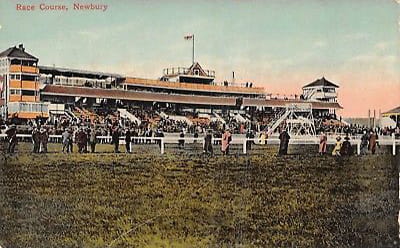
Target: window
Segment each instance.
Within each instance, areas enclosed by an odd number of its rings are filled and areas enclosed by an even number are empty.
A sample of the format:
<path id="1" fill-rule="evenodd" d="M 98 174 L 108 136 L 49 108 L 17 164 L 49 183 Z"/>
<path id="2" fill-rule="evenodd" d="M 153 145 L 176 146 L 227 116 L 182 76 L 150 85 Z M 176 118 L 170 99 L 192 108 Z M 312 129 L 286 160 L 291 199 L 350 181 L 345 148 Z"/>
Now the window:
<path id="1" fill-rule="evenodd" d="M 22 90 L 22 95 L 27 96 L 35 96 L 35 91 L 31 90 Z"/>
<path id="2" fill-rule="evenodd" d="M 10 94 L 13 95 L 21 95 L 21 90 L 19 89 L 10 89 Z"/>
<path id="3" fill-rule="evenodd" d="M 194 69 L 194 75 L 199 75 L 199 69 Z"/>
<path id="4" fill-rule="evenodd" d="M 19 74 L 10 74 L 10 80 L 20 80 L 21 79 L 21 75 Z"/>

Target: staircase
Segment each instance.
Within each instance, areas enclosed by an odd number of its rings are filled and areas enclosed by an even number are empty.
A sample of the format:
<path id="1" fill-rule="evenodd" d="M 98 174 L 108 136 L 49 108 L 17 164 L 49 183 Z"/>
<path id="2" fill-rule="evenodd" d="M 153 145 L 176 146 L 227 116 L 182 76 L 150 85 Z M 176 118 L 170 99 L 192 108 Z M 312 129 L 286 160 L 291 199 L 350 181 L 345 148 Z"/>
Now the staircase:
<path id="1" fill-rule="evenodd" d="M 137 123 L 135 124 L 139 125 L 141 124 L 141 120 L 140 120 L 134 115 L 125 109 L 120 108 L 116 110 L 120 111 L 119 112 L 121 117 L 127 118 L 131 121 Z"/>
<path id="2" fill-rule="evenodd" d="M 65 114 L 69 119 L 74 120 L 78 119 L 77 118 L 77 117 L 73 112 L 68 109 L 65 110 Z"/>
<path id="3" fill-rule="evenodd" d="M 221 116 L 216 113 L 213 113 L 216 119 L 222 123 L 225 124 L 226 122 Z"/>
<path id="4" fill-rule="evenodd" d="M 289 113 L 289 111 L 285 111 L 284 113 L 280 115 L 280 116 L 277 120 L 270 122 L 273 123 L 270 127 L 269 125 L 268 131 L 268 135 L 271 135 L 280 124 L 288 117 Z"/>

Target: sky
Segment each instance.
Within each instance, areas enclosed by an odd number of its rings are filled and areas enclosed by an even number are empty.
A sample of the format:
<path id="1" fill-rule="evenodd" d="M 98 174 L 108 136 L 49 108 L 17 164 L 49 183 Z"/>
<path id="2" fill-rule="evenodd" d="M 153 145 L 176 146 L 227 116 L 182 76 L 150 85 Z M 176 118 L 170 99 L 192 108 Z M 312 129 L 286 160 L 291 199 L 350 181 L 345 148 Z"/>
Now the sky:
<path id="1" fill-rule="evenodd" d="M 190 67 L 192 59 L 192 43 L 183 39 L 186 34 L 195 34 L 195 59 L 205 69 L 216 70 L 216 81 L 231 80 L 233 70 L 236 82 L 252 82 L 257 86 L 265 87 L 267 93 L 292 95 L 301 93 L 301 87 L 323 76 L 339 86 L 339 103 L 345 108 L 338 113 L 344 117 L 366 117 L 369 109 L 383 112 L 400 105 L 400 89 L 399 32 L 400 28 L 399 5 L 395 0 L 254 0 L 199 0 L 195 1 L 173 0 L 109 0 L 99 1 L 82 0 L 78 1 L 48 0 L 35 1 L 21 0 L 0 0 L 0 51 L 23 42 L 27 52 L 39 58 L 39 64 L 118 73 L 129 76 L 148 78 L 159 78 L 164 68 L 177 66 Z M 107 5 L 107 11 L 73 10 L 73 3 Z M 42 3 L 49 5 L 65 4 L 69 11 L 46 11 L 38 9 Z M 35 11 L 16 10 L 16 4 L 35 5 Z"/>

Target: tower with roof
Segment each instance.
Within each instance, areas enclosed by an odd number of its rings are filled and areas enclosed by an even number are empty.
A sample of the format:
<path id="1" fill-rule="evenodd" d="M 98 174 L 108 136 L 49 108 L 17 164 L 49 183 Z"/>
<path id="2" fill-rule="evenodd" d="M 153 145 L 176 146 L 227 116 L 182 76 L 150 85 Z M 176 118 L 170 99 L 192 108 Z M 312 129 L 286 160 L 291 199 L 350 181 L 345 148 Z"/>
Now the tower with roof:
<path id="1" fill-rule="evenodd" d="M 2 109 L 2 115 L 4 119 L 16 117 L 26 119 L 30 119 L 40 117 L 48 117 L 48 112 L 44 103 L 40 103 L 38 78 L 39 74 L 38 63 L 38 58 L 26 52 L 22 43 L 17 47 L 11 47 L 0 53 L 0 74 L 2 78 L 1 96 L 3 104 Z"/>
<path id="2" fill-rule="evenodd" d="M 313 82 L 306 85 L 302 88 L 304 100 L 312 101 L 329 102 L 337 102 L 337 97 L 338 97 L 336 89 L 340 88 L 339 87 L 339 86 L 329 81 L 323 77 L 319 79 L 318 79 Z"/>

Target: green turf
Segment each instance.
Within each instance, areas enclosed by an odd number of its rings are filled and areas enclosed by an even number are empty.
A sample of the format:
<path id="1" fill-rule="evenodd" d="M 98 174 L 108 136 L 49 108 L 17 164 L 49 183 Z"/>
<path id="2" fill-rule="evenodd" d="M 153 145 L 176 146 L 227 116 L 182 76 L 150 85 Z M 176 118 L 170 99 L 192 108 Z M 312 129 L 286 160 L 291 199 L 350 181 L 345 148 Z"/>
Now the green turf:
<path id="1" fill-rule="evenodd" d="M 1 157 L 0 184 L 0 245 L 6 247 L 109 247 L 183 247 L 398 247 L 398 158 L 387 153 L 373 156 L 344 158 L 322 157 L 315 154 L 315 146 L 290 147 L 291 156 L 281 157 L 276 156 L 277 146 L 256 147 L 253 156 L 240 156 L 240 146 L 232 150 L 233 155 L 208 157 L 201 154 L 200 148 L 186 147 L 185 151 L 177 151 L 172 145 L 168 146 L 164 155 L 160 155 L 157 145 L 136 146 L 133 154 L 113 154 L 111 145 L 99 145 L 97 154 L 76 154 L 68 155 L 59 153 L 60 145 L 50 145 L 50 154 L 40 155 L 30 154 L 30 144 L 19 143 L 17 155 Z"/>

